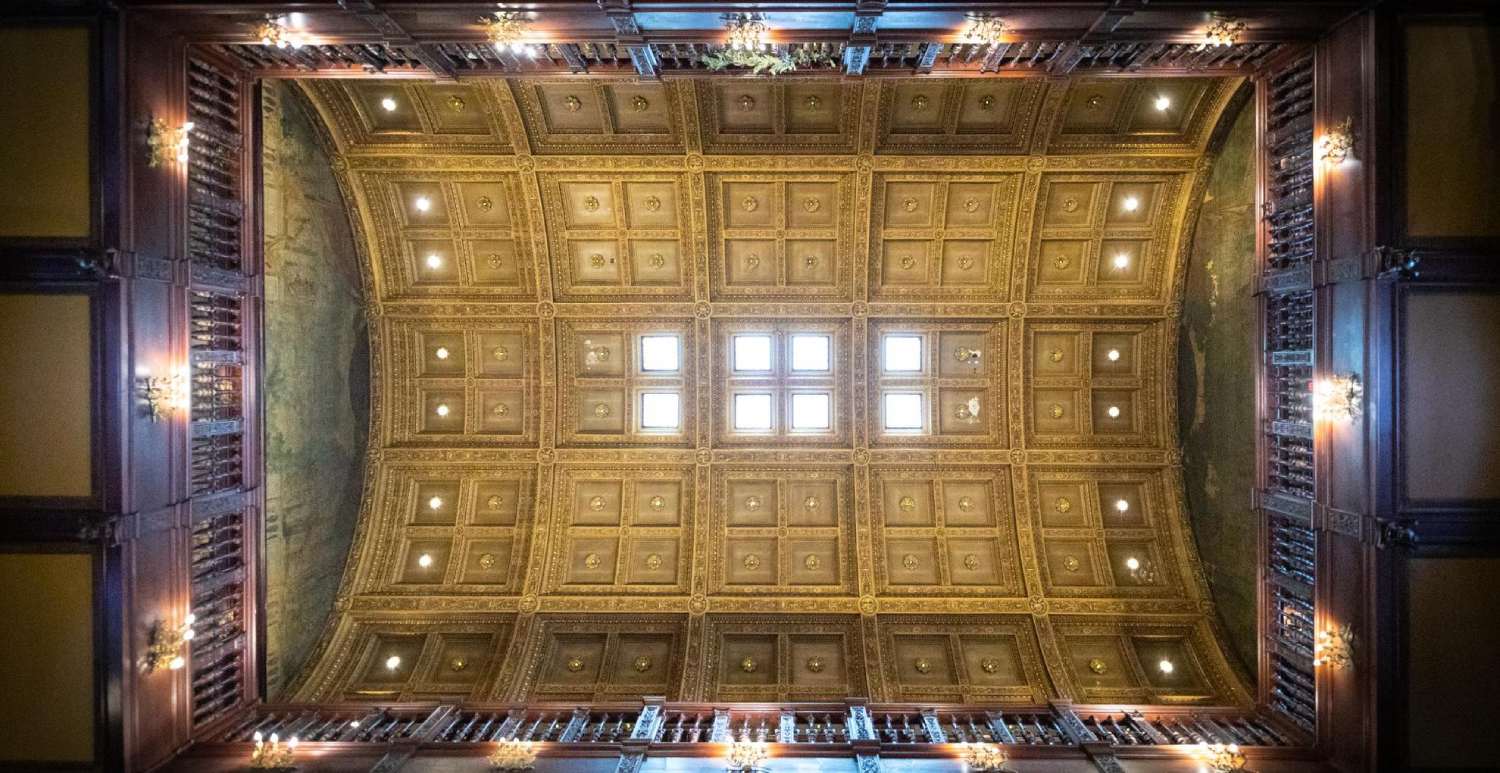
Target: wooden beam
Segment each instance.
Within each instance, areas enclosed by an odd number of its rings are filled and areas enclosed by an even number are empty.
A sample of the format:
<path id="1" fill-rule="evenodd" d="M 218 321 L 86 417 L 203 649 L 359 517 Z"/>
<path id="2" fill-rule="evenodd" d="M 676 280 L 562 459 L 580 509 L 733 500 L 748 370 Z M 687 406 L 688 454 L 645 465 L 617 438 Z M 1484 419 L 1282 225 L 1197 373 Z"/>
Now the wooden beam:
<path id="1" fill-rule="evenodd" d="M 849 38 L 845 48 L 844 61 L 845 74 L 849 76 L 859 76 L 864 74 L 876 39 L 876 33 L 879 17 L 883 14 L 886 4 L 883 0 L 869 0 L 856 3 L 856 13 Z"/>
<path id="2" fill-rule="evenodd" d="M 456 73 L 435 46 L 418 42 L 413 36 L 373 0 L 339 0 L 339 6 L 360 18 L 382 35 L 387 43 L 400 46 L 437 77 L 446 80 L 456 80 Z"/>
<path id="3" fill-rule="evenodd" d="M 656 79 L 660 77 L 660 65 L 659 60 L 636 20 L 630 0 L 598 0 L 599 6 L 606 14 L 615 29 L 617 43 L 627 48 L 638 76 L 645 78 Z"/>

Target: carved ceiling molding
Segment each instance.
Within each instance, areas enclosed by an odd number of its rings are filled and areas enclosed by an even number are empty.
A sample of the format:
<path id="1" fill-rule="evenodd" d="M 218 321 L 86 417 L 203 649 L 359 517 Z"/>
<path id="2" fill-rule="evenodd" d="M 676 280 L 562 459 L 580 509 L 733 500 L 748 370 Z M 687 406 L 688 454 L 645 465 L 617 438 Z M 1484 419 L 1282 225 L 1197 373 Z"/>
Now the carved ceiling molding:
<path id="1" fill-rule="evenodd" d="M 865 695 L 877 700 L 1247 703 L 1250 698 L 1224 654 L 1188 524 L 1175 420 L 1176 319 L 1189 239 L 1208 168 L 1202 159 L 1238 80 L 1029 78 L 929 82 L 472 80 L 460 84 L 312 81 L 305 84 L 338 149 L 336 170 L 364 256 L 372 332 L 372 450 L 358 535 L 333 620 L 294 693 L 299 700 L 428 698 L 601 700 L 652 693 L 683 699 L 796 700 Z M 827 334 L 831 349 L 825 375 L 746 379 L 726 367 L 733 335 Z M 729 402 L 743 388 L 829 395 L 830 431 L 752 436 L 732 430 Z M 881 395 L 916 389 L 932 405 L 931 433 L 896 437 L 881 426 Z M 882 372 L 881 336 L 918 335 L 930 357 L 917 377 Z M 680 426 L 656 432 L 642 425 L 642 392 L 676 393 Z M 642 335 L 675 336 L 681 361 L 667 374 L 643 370 Z M 1149 660 L 1167 651 L 1184 662 L 1180 683 L 1151 672 Z M 1168 117 L 1150 111 L 1164 88 L 1181 110 Z M 1146 560 L 1150 571 L 1124 574 L 1124 556 Z"/>

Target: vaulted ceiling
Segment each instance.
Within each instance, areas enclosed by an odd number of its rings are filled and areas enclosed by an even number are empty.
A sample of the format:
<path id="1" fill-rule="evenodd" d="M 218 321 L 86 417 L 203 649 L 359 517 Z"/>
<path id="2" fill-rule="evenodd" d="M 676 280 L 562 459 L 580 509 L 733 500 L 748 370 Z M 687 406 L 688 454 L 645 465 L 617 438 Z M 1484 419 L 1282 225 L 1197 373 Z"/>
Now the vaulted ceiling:
<path id="1" fill-rule="evenodd" d="M 366 260 L 374 378 L 372 448 L 360 527 L 334 619 L 297 698 L 613 699 L 655 694 L 686 700 L 909 700 L 1245 703 L 1250 697 L 1226 660 L 1187 524 L 1176 435 L 1175 358 L 1179 293 L 1213 130 L 1239 86 L 1237 79 L 1082 77 L 848 81 L 808 79 L 639 82 L 619 80 L 307 81 L 328 130 Z"/>

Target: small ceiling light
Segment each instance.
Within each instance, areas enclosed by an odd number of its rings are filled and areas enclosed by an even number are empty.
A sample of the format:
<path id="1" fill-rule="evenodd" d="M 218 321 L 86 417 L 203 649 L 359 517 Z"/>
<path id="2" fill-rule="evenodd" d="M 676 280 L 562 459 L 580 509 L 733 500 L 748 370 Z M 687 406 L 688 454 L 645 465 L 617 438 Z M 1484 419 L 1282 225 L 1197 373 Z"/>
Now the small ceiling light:
<path id="1" fill-rule="evenodd" d="M 1107 353 L 1107 359 L 1112 362 L 1118 361 L 1122 355 L 1118 349 L 1110 349 Z"/>
<path id="2" fill-rule="evenodd" d="M 414 200 L 413 205 L 418 212 L 426 213 L 432 208 L 431 200 L 425 196 L 419 196 Z"/>
<path id="3" fill-rule="evenodd" d="M 297 49 L 303 46 L 306 42 L 304 34 L 295 29 L 292 22 L 301 20 L 301 14 L 294 14 L 295 19 L 290 19 L 285 16 L 277 16 L 267 15 L 256 31 L 256 35 L 262 45 L 282 49 L 290 48 Z"/>
<path id="4" fill-rule="evenodd" d="M 1123 270 L 1129 267 L 1130 261 L 1130 256 L 1126 253 L 1119 253 L 1114 256 L 1112 260 L 1112 265 L 1115 270 Z"/>
<path id="5" fill-rule="evenodd" d="M 508 50 L 512 53 L 531 53 L 531 48 L 523 40 L 530 22 L 521 11 L 497 11 L 490 17 L 482 19 L 490 41 L 496 49 L 503 52 Z"/>
<path id="6" fill-rule="evenodd" d="M 1124 199 L 1121 205 L 1123 210 L 1127 212 L 1134 212 L 1138 210 L 1140 206 L 1140 202 L 1138 198 L 1134 196 L 1129 196 Z"/>
<path id="7" fill-rule="evenodd" d="M 1243 22 L 1215 15 L 1211 18 L 1211 22 L 1205 32 L 1205 36 L 1208 46 L 1219 47 L 1230 46 L 1239 42 L 1239 38 L 1247 27 Z"/>
<path id="8" fill-rule="evenodd" d="M 1164 658 L 1158 662 L 1158 669 L 1165 675 L 1169 675 L 1173 673 L 1175 669 L 1175 665 L 1169 660 Z"/>
<path id="9" fill-rule="evenodd" d="M 437 359 L 442 360 L 448 359 L 450 355 L 450 351 L 445 347 L 440 346 L 433 352 Z"/>
<path id="10" fill-rule="evenodd" d="M 1319 159 L 1336 166 L 1345 161 L 1351 155 L 1355 141 L 1352 128 L 1352 117 L 1346 117 L 1343 121 L 1327 131 L 1318 141 L 1318 155 Z"/>
<path id="11" fill-rule="evenodd" d="M 394 671 L 398 669 L 402 662 L 402 658 L 398 655 L 390 655 L 385 661 L 385 667 L 390 671 Z"/>
<path id="12" fill-rule="evenodd" d="M 432 496 L 428 502 L 430 509 L 435 510 L 440 510 L 444 504 L 444 500 L 439 496 Z"/>
<path id="13" fill-rule="evenodd" d="M 969 17 L 968 25 L 963 34 L 964 42 L 976 45 L 984 45 L 993 46 L 1003 42 L 1004 22 L 999 16 L 973 15 Z"/>
<path id="14" fill-rule="evenodd" d="M 435 253 L 427 255 L 425 262 L 427 267 L 435 270 L 441 267 L 443 263 L 441 256 Z"/>
<path id="15" fill-rule="evenodd" d="M 1119 512 L 1123 513 L 1128 511 L 1130 509 L 1130 505 L 1128 501 L 1122 498 L 1117 500 L 1115 503 L 1115 509 Z"/>
<path id="16" fill-rule="evenodd" d="M 424 569 L 430 568 L 433 564 L 434 560 L 432 556 L 427 553 L 422 553 L 417 560 L 418 566 Z"/>
<path id="17" fill-rule="evenodd" d="M 1110 418 L 1114 419 L 1119 418 L 1121 411 L 1119 407 L 1113 405 L 1108 407 L 1107 414 Z"/>
<path id="18" fill-rule="evenodd" d="M 769 48 L 769 28 L 759 14 L 727 14 L 722 17 L 728 30 L 727 44 L 729 48 L 750 51 Z"/>
<path id="19" fill-rule="evenodd" d="M 1134 556 L 1126 558 L 1125 565 L 1127 569 L 1133 572 L 1138 571 L 1140 567 L 1140 561 Z"/>
<path id="20" fill-rule="evenodd" d="M 435 413 L 440 417 L 445 417 L 449 415 L 450 409 L 448 405 L 444 403 L 439 403 L 435 409 Z"/>
<path id="21" fill-rule="evenodd" d="M 393 112 L 397 109 L 398 103 L 393 97 L 388 96 L 383 98 L 382 97 L 380 104 L 383 109 L 388 112 Z"/>
<path id="22" fill-rule="evenodd" d="M 1171 107 L 1171 100 L 1168 96 L 1160 95 L 1155 98 L 1154 106 L 1157 111 L 1163 112 L 1167 110 Z"/>

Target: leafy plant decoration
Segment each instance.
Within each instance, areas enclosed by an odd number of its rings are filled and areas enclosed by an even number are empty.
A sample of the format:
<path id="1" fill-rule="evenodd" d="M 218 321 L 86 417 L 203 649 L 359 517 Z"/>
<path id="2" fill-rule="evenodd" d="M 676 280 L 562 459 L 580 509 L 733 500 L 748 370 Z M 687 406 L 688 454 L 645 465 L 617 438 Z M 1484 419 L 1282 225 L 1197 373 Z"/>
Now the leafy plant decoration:
<path id="1" fill-rule="evenodd" d="M 833 54 L 821 50 L 799 49 L 786 53 L 739 49 L 728 49 L 702 56 L 700 61 L 708 70 L 717 71 L 733 67 L 749 69 L 755 75 L 768 74 L 774 76 L 802 68 L 819 66 L 834 67 L 838 61 Z"/>

